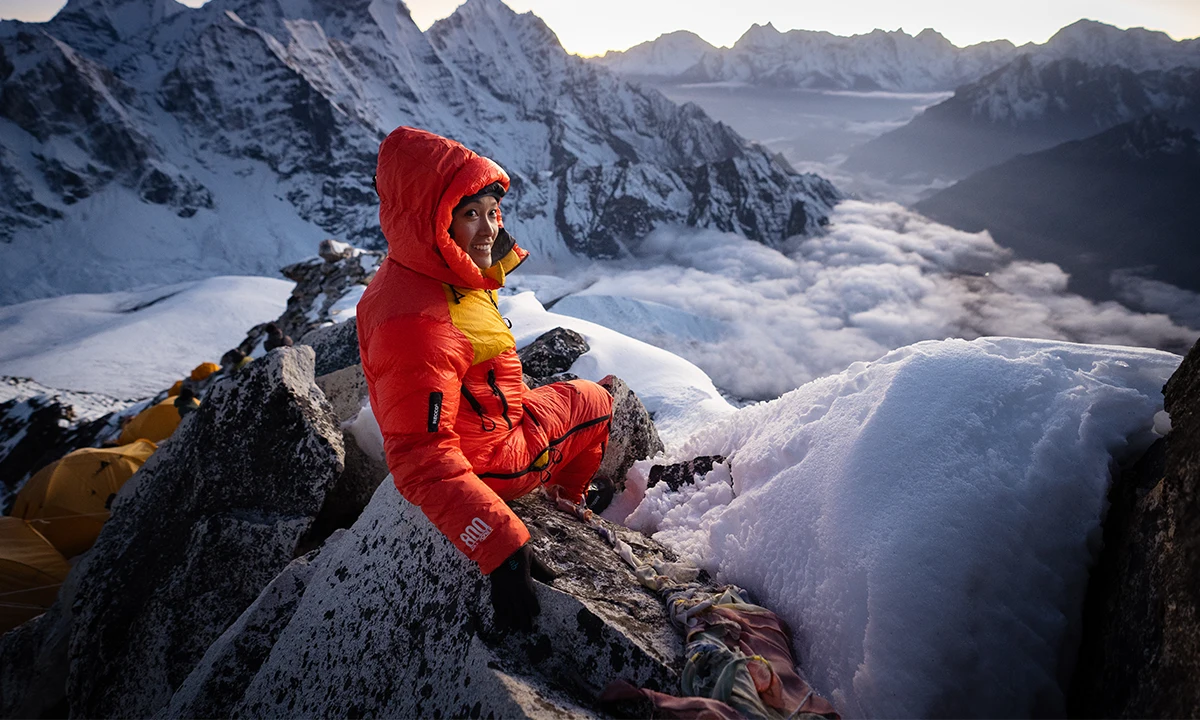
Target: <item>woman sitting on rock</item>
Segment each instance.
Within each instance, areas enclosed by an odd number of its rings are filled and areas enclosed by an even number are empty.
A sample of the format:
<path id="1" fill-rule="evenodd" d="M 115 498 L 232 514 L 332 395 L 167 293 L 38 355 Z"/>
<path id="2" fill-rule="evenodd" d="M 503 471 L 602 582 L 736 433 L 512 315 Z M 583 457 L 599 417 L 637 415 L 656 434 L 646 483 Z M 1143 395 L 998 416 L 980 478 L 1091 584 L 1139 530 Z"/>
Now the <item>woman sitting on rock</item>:
<path id="1" fill-rule="evenodd" d="M 496 291 L 527 255 L 503 228 L 499 205 L 510 179 L 497 164 L 446 138 L 403 126 L 386 137 L 379 151 L 376 180 L 382 227 L 389 253 L 357 306 L 357 333 L 371 404 L 383 436 L 387 462 L 399 491 L 434 523 L 444 535 L 491 577 L 492 597 L 498 625 L 528 629 L 539 610 L 530 575 L 546 581 L 552 577 L 528 547 L 529 531 L 505 503 L 549 482 L 571 501 L 580 502 L 601 460 L 608 437 L 613 398 L 599 385 L 582 379 L 527 389 L 509 325 L 498 310 Z"/>

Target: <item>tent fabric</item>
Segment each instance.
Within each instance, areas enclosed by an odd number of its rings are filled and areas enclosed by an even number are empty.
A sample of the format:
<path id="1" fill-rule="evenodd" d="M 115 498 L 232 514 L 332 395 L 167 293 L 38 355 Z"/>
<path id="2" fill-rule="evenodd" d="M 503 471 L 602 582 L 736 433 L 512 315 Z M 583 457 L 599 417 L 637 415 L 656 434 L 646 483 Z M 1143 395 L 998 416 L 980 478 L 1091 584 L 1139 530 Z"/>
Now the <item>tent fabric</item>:
<path id="1" fill-rule="evenodd" d="M 108 517 L 111 499 L 129 478 L 133 476 L 156 449 L 156 444 L 144 440 L 113 448 L 86 448 L 74 451 L 41 470 L 30 479 L 16 496 L 11 516 L 26 520 L 66 557 L 74 557 L 91 547 Z"/>
<path id="2" fill-rule="evenodd" d="M 177 380 L 171 387 L 168 391 L 168 397 L 174 397 L 179 395 L 182 389 L 184 380 Z"/>
<path id="3" fill-rule="evenodd" d="M 52 604 L 57 596 L 59 587 L 68 574 L 70 567 L 63 555 L 42 535 L 35 530 L 28 521 L 15 517 L 0 517 L 0 633 L 5 632 L 42 613 Z"/>
<path id="4" fill-rule="evenodd" d="M 199 365 L 191 371 L 190 380 L 198 382 L 204 380 L 214 373 L 220 370 L 220 366 L 212 362 L 206 362 Z"/>
<path id="5" fill-rule="evenodd" d="M 140 439 L 148 440 L 154 443 L 159 443 L 171 436 L 181 420 L 181 416 L 174 404 L 174 397 L 169 396 L 160 402 L 147 408 L 134 417 L 123 429 L 118 441 L 120 445 L 130 444 Z"/>

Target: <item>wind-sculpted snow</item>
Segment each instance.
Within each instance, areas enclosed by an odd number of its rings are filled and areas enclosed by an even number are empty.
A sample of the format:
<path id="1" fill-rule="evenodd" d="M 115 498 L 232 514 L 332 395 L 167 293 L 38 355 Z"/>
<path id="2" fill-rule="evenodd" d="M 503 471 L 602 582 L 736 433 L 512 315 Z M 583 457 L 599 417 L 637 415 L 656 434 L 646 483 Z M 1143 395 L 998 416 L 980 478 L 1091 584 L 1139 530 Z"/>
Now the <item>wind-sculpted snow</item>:
<path id="1" fill-rule="evenodd" d="M 673 494 L 664 482 L 651 489 L 628 521 L 713 572 L 719 580 L 743 585 L 787 620 L 796 633 L 794 644 L 815 688 L 849 717 L 990 717 L 1064 715 L 1064 686 L 1072 669 L 1088 568 L 1094 563 L 1112 463 L 1135 459 L 1157 436 L 1151 428 L 1163 402 L 1161 388 L 1181 359 L 1165 352 L 1004 338 L 922 342 L 799 388 L 774 401 L 741 410 L 699 431 L 674 452 L 677 459 L 716 454 L 730 458 L 696 486 Z"/>
<path id="2" fill-rule="evenodd" d="M 367 247 L 382 247 L 372 180 L 378 143 L 397 125 L 416 125 L 457 139 L 506 167 L 514 181 L 504 206 L 508 225 L 544 268 L 577 264 L 581 257 L 619 257 L 629 241 L 668 223 L 722 228 L 774 246 L 792 235 L 818 232 L 840 194 L 825 179 L 796 172 L 691 105 L 677 107 L 656 91 L 640 88 L 566 53 L 543 22 L 529 14 L 519 16 L 498 0 L 472 0 L 423 35 L 401 4 L 383 0 L 297 3 L 215 0 L 194 11 L 163 0 L 72 0 L 58 18 L 42 25 L 0 23 L 0 63 L 4 101 L 0 106 L 4 197 L 0 209 L 2 303 L 64 292 L 122 290 L 132 282 L 169 282 L 235 272 L 264 274 L 299 258 L 327 234 Z M 86 274 L 55 271 L 82 251 L 94 261 Z"/>
<path id="3" fill-rule="evenodd" d="M 986 233 L 966 233 L 932 221 L 897 205 L 848 201 L 839 205 L 825 234 L 801 241 L 781 252 L 731 235 L 705 231 L 658 231 L 634 249 L 636 261 L 602 264 L 568 278 L 573 291 L 552 306 L 555 312 L 589 320 L 662 347 L 697 364 L 725 391 L 742 398 L 768 399 L 857 361 L 876 359 L 892 349 L 925 339 L 1003 335 L 1144 346 L 1183 352 L 1196 340 L 1200 327 L 1179 326 L 1164 315 L 1137 313 L 1113 302 L 1096 303 L 1067 291 L 1068 275 L 1053 264 L 1016 261 Z"/>

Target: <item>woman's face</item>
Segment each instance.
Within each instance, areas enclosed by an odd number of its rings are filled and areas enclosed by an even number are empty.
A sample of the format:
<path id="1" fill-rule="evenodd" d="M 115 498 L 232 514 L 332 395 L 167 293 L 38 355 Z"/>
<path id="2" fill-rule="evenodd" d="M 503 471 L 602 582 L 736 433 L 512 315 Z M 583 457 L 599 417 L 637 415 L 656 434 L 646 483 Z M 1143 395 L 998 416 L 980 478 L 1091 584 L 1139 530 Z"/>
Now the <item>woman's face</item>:
<path id="1" fill-rule="evenodd" d="M 465 251 L 472 260 L 483 271 L 492 265 L 492 248 L 499 229 L 498 216 L 499 201 L 490 196 L 484 196 L 478 200 L 465 204 L 454 212 L 449 231 L 450 236 L 461 249 Z"/>

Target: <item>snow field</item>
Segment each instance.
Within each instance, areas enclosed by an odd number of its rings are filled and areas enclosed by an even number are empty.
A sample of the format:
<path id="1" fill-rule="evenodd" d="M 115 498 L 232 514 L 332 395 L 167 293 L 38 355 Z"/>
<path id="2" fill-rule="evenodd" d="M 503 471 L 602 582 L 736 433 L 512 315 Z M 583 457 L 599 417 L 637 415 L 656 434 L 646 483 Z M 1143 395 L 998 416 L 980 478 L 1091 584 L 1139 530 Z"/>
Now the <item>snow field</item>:
<path id="1" fill-rule="evenodd" d="M 283 311 L 295 283 L 279 279 L 256 277 L 223 276 L 136 291 L 101 294 L 76 294 L 0 307 L 0 375 L 27 377 L 54 388 L 99 392 L 117 397 L 140 398 L 164 390 L 204 361 L 217 361 L 224 352 L 240 343 L 251 326 L 274 319 Z"/>

